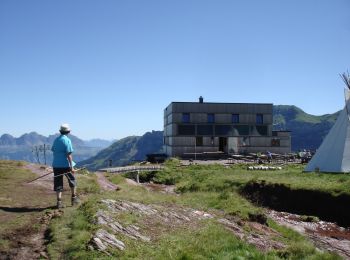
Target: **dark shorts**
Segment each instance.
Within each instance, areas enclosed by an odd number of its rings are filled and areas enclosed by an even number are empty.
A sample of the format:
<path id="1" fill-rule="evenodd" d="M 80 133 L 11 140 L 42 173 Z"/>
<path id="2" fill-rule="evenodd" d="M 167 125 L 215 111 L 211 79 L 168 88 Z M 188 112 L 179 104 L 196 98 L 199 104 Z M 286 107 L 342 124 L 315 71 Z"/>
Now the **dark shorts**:
<path id="1" fill-rule="evenodd" d="M 76 186 L 76 179 L 74 175 L 69 171 L 72 169 L 68 168 L 53 168 L 54 174 L 54 191 L 63 191 L 63 176 L 66 176 L 68 180 L 69 185 L 71 188 Z"/>

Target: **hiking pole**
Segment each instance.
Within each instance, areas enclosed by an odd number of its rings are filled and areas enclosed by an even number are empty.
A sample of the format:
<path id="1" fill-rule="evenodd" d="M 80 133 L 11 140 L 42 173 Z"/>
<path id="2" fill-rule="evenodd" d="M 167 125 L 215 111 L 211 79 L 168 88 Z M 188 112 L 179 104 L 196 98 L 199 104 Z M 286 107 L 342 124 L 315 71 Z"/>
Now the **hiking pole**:
<path id="1" fill-rule="evenodd" d="M 54 176 L 54 178 L 62 176 L 67 174 L 71 172 L 70 171 L 68 172 Z M 83 168 L 76 169 L 75 172 L 80 171 L 86 169 L 86 167 L 81 167 Z"/>
<path id="2" fill-rule="evenodd" d="M 26 183 L 28 184 L 44 177 L 53 173 L 54 172 L 50 172 L 46 174 L 45 174 L 34 179 Z M 75 172 L 78 171 L 85 169 L 85 167 L 77 169 L 76 168 Z M 63 174 L 59 174 L 61 175 L 54 176 L 54 178 L 60 176 L 67 174 L 65 173 Z"/>

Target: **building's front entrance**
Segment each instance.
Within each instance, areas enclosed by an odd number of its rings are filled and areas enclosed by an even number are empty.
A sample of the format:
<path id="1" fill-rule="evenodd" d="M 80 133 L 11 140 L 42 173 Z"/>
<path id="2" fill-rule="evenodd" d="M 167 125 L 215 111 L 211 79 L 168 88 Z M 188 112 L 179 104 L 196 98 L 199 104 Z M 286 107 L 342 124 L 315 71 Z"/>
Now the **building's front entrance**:
<path id="1" fill-rule="evenodd" d="M 219 151 L 226 153 L 228 152 L 227 149 L 227 137 L 219 137 Z"/>
<path id="2" fill-rule="evenodd" d="M 239 152 L 239 137 L 229 137 L 228 140 L 228 153 L 231 154 L 238 154 Z"/>

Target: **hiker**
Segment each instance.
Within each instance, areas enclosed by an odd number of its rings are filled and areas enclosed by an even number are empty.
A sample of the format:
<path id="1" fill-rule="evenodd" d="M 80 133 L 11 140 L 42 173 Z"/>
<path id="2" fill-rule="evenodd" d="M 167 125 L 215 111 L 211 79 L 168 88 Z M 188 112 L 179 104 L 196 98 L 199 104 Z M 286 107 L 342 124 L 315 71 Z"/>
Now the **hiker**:
<path id="1" fill-rule="evenodd" d="M 73 149 L 71 141 L 67 135 L 71 132 L 69 124 L 62 124 L 59 131 L 60 131 L 61 135 L 56 138 L 53 144 L 51 149 L 53 153 L 53 163 L 52 163 L 54 174 L 54 189 L 57 195 L 57 208 L 63 208 L 62 200 L 63 182 L 63 174 L 67 177 L 69 185 L 71 189 L 71 200 L 72 206 L 79 204 L 79 200 L 76 193 L 76 179 L 74 174 L 75 170 L 74 169 L 75 163 L 73 160 L 72 155 Z"/>
<path id="2" fill-rule="evenodd" d="M 258 165 L 259 164 L 263 164 L 263 162 L 261 158 L 261 152 L 258 152 L 256 155 Z"/>
<path id="3" fill-rule="evenodd" d="M 267 151 L 267 159 L 268 163 L 271 163 L 272 161 L 272 153 L 269 151 Z"/>

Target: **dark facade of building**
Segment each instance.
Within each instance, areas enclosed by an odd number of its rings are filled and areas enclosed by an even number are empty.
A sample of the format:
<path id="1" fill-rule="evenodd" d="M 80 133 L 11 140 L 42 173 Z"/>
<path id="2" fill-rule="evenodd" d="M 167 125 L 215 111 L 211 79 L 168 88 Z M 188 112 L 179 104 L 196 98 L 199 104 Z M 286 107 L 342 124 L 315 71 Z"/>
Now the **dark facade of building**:
<path id="1" fill-rule="evenodd" d="M 199 102 L 172 102 L 164 111 L 164 151 L 168 156 L 187 157 L 194 154 L 209 154 L 211 153 L 238 154 L 254 152 L 264 152 L 268 151 L 282 154 L 291 152 L 291 139 L 289 131 L 272 131 L 273 117 L 273 104 L 227 103 L 205 103 L 201 97 Z"/>

